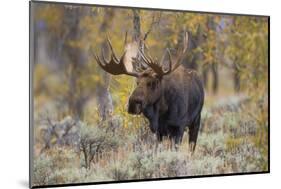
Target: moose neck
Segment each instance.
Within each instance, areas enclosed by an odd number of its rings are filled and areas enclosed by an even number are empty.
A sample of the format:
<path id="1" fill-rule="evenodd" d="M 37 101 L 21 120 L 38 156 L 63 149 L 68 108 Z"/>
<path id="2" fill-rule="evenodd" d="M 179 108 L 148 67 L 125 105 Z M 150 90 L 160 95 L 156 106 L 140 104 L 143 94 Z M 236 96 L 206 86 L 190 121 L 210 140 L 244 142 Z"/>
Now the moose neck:
<path id="1" fill-rule="evenodd" d="M 161 80 L 160 87 L 160 95 L 156 100 L 154 103 L 150 104 L 147 105 L 143 112 L 146 117 L 150 120 L 151 118 L 149 117 L 153 117 L 154 120 L 156 115 L 157 118 L 156 118 L 158 121 L 158 117 L 162 114 L 164 114 L 167 110 L 168 109 L 167 106 L 164 95 L 164 91 L 162 82 Z"/>

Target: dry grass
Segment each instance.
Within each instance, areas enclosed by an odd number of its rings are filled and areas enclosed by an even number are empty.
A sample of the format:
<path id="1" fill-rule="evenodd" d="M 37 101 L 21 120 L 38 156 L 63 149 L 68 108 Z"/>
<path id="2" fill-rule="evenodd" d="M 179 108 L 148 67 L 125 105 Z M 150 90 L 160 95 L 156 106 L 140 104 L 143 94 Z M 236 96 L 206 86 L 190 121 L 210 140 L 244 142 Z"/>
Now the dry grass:
<path id="1" fill-rule="evenodd" d="M 267 122 L 262 125 L 250 115 L 248 114 L 249 108 L 254 108 L 253 103 L 248 101 L 241 97 L 234 97 L 220 103 L 211 103 L 202 111 L 202 122 L 197 147 L 195 153 L 191 155 L 188 148 L 188 137 L 185 132 L 183 142 L 178 150 L 174 150 L 169 140 L 165 140 L 162 144 L 157 145 L 155 138 L 145 126 L 134 133 L 124 135 L 123 129 L 116 133 L 111 138 L 117 141 L 115 148 L 107 148 L 93 155 L 93 159 L 90 163 L 91 167 L 85 167 L 85 161 L 83 153 L 64 146 L 51 148 L 35 157 L 34 185 L 59 184 L 67 183 L 108 181 L 138 179 L 204 175 L 264 171 L 268 170 L 267 163 L 267 143 L 264 143 L 260 137 L 261 129 L 267 128 Z M 267 130 L 262 130 L 262 132 L 267 132 Z M 85 127 L 94 127 L 88 125 Z"/>

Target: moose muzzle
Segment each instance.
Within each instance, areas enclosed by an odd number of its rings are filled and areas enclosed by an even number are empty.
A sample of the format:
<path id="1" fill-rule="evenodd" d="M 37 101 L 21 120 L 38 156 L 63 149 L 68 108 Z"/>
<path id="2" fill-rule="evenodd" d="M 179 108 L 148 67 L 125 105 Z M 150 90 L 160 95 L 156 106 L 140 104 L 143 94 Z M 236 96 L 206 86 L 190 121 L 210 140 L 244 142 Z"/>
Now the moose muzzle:
<path id="1" fill-rule="evenodd" d="M 135 90 L 131 96 L 130 95 L 128 106 L 128 113 L 131 114 L 137 114 L 135 115 L 141 114 L 144 107 L 144 96 L 143 94 L 136 91 Z"/>

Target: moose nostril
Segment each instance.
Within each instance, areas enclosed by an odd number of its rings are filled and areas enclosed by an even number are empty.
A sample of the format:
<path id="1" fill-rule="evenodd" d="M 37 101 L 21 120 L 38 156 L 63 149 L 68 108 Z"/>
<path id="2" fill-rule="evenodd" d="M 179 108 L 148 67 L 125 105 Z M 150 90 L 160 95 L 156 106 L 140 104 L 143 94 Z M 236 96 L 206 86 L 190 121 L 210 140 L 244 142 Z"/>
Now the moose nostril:
<path id="1" fill-rule="evenodd" d="M 140 114 L 142 110 L 143 105 L 143 101 L 139 99 L 130 99 L 129 101 L 128 108 L 128 112 L 132 114 Z"/>
<path id="2" fill-rule="evenodd" d="M 135 98 L 130 98 L 129 101 L 129 103 L 138 104 L 142 104 L 143 103 L 143 99 L 140 97 L 133 97 Z"/>

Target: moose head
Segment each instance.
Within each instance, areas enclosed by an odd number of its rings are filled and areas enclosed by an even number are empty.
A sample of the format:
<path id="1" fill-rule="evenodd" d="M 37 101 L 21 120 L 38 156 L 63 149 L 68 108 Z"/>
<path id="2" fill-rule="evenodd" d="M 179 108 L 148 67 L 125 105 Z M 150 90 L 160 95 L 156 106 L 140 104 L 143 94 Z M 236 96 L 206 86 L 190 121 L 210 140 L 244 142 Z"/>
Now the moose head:
<path id="1" fill-rule="evenodd" d="M 101 58 L 95 54 L 94 55 L 97 62 L 103 70 L 113 75 L 119 75 L 123 74 L 131 76 L 136 77 L 136 81 L 137 85 L 129 98 L 128 109 L 128 113 L 133 114 L 141 114 L 146 107 L 155 103 L 159 100 L 162 94 L 162 81 L 164 76 L 168 75 L 177 69 L 181 64 L 181 62 L 187 49 L 188 39 L 188 34 L 186 31 L 184 34 L 183 43 L 182 47 L 178 48 L 174 56 L 171 55 L 170 49 L 167 49 L 160 62 L 153 58 L 148 54 L 138 48 L 138 44 L 134 42 L 126 44 L 124 52 L 120 59 L 115 55 L 110 39 L 107 36 L 107 41 L 109 48 L 111 52 L 110 60 L 106 60 L 103 49 Z M 167 52 L 168 54 L 167 68 L 164 68 L 163 63 Z M 132 64 L 141 65 L 134 71 Z M 149 51 L 147 47 L 145 51 Z"/>

